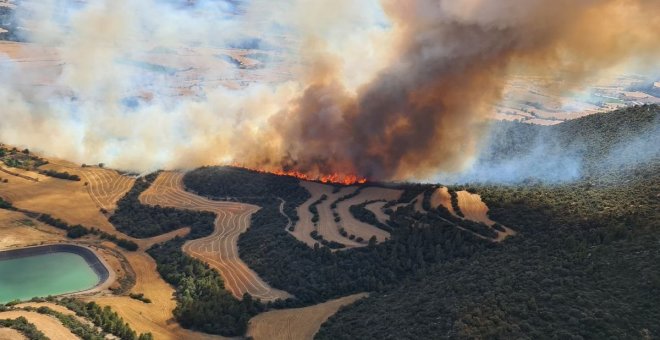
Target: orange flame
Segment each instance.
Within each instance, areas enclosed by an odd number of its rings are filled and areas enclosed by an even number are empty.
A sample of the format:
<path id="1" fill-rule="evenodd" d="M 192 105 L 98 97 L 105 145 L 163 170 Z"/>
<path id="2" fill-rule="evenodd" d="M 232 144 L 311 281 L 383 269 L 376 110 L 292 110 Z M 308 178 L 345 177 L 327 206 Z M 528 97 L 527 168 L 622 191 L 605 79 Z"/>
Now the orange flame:
<path id="1" fill-rule="evenodd" d="M 302 180 L 311 181 L 316 181 L 324 183 L 338 184 L 345 185 L 362 184 L 367 182 L 366 178 L 351 174 L 342 174 L 336 173 L 330 174 L 312 175 L 302 172 L 294 170 L 283 170 L 279 169 L 271 170 L 247 167 L 242 165 L 232 164 L 232 166 L 242 168 L 256 172 L 274 174 L 273 175 L 294 177 Z"/>

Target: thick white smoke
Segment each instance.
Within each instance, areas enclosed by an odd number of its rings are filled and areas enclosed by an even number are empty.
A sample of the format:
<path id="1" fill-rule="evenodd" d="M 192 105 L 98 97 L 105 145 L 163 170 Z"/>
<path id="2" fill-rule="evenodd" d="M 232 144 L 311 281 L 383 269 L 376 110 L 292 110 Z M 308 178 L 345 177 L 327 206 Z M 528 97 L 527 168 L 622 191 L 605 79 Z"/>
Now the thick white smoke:
<path id="1" fill-rule="evenodd" d="M 0 60 L 1 141 L 81 163 L 104 162 L 110 166 L 139 172 L 163 168 L 189 168 L 205 164 L 234 163 L 271 169 L 286 168 L 313 174 L 344 173 L 379 179 L 427 178 L 439 170 L 456 172 L 476 154 L 492 107 L 500 98 L 510 70 L 520 66 L 547 75 L 561 76 L 563 87 L 579 85 L 588 75 L 618 66 L 634 57 L 639 65 L 651 65 L 660 52 L 658 41 L 660 1 L 654 0 L 499 0 L 348 0 L 326 1 L 294 0 L 277 1 L 181 0 L 24 0 L 15 12 L 27 44 L 1 44 L 7 55 Z"/>
<path id="2" fill-rule="evenodd" d="M 16 10 L 16 18 L 25 29 L 22 34 L 29 43 L 12 46 L 22 57 L 0 54 L 0 100 L 3 104 L 0 138 L 2 142 L 27 147 L 51 156 L 89 163 L 103 162 L 111 166 L 134 171 L 146 171 L 161 168 L 188 168 L 205 164 L 245 162 L 245 158 L 261 158 L 270 153 L 283 154 L 277 138 L 263 138 L 272 133 L 269 119 L 302 92 L 307 76 L 318 71 L 317 55 L 333 59 L 333 72 L 342 72 L 347 87 L 354 88 L 367 81 L 387 63 L 389 27 L 377 1 L 351 1 L 315 2 L 299 0 L 240 3 L 208 0 L 191 3 L 186 1 L 130 0 L 46 0 L 22 2 Z M 236 68 L 243 47 L 263 50 L 266 55 L 255 57 L 261 61 L 254 69 Z M 45 52 L 51 62 L 42 66 L 33 61 Z"/>

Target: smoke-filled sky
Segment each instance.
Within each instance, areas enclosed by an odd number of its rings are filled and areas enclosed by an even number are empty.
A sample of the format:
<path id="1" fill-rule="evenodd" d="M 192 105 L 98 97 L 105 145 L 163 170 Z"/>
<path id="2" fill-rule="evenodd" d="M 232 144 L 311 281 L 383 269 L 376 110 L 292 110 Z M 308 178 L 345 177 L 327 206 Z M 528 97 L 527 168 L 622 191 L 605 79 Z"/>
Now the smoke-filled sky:
<path id="1" fill-rule="evenodd" d="M 51 156 L 89 163 L 103 162 L 114 167 L 141 172 L 164 168 L 189 168 L 202 165 L 229 163 L 268 169 L 293 169 L 314 175 L 336 173 L 357 175 L 373 179 L 427 178 L 439 172 L 458 171 L 469 165 L 477 152 L 494 104 L 501 99 L 503 87 L 515 68 L 563 79 L 553 91 L 565 91 L 581 85 L 590 76 L 613 70 L 656 71 L 660 48 L 660 1 L 654 0 L 359 0 L 214 1 L 152 0 L 25 0 L 14 12 L 27 44 L 4 56 L 0 53 L 1 101 L 0 141 L 37 150 Z M 221 67 L 224 60 L 241 61 L 243 56 L 261 61 L 254 67 Z M 39 60 L 26 63 L 25 55 Z"/>

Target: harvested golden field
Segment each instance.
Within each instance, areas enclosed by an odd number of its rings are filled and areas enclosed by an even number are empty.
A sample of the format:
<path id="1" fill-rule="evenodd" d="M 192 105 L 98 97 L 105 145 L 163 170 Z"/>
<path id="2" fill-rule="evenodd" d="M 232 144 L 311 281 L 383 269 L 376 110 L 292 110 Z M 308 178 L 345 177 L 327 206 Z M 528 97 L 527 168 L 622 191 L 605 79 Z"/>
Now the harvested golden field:
<path id="1" fill-rule="evenodd" d="M 413 199 L 414 205 L 414 210 L 422 213 L 426 211 L 423 206 L 424 194 L 425 193 L 421 193 Z"/>
<path id="2" fill-rule="evenodd" d="M 0 196 L 9 201 L 15 206 L 19 208 L 42 213 L 46 213 L 72 224 L 82 224 L 86 226 L 93 226 L 109 232 L 114 232 L 114 228 L 100 211 L 98 206 L 89 194 L 84 182 L 65 180 L 44 176 L 34 172 L 13 168 L 8 168 L 13 172 L 39 180 L 37 181 L 30 180 L 16 176 L 7 175 L 3 173 L 3 178 L 8 178 L 8 183 L 0 183 Z"/>
<path id="3" fill-rule="evenodd" d="M 27 339 L 24 335 L 13 329 L 9 328 L 0 328 L 0 340 L 22 340 Z"/>
<path id="4" fill-rule="evenodd" d="M 380 201 L 376 202 L 370 203 L 365 206 L 366 209 L 372 212 L 380 223 L 386 223 L 388 222 L 390 217 L 384 212 L 384 206 L 388 203 L 383 201 Z"/>
<path id="5" fill-rule="evenodd" d="M 10 311 L 0 312 L 0 319 L 15 319 L 22 316 L 26 318 L 29 322 L 33 324 L 49 338 L 52 340 L 64 340 L 79 339 L 71 331 L 64 326 L 62 324 L 59 320 L 54 317 L 48 315 L 40 314 L 36 312 L 21 311 L 15 310 L 17 311 Z"/>
<path id="6" fill-rule="evenodd" d="M 490 226 L 496 223 L 490 219 L 487 214 L 488 208 L 485 203 L 481 200 L 481 196 L 477 194 L 473 194 L 466 191 L 457 191 L 458 203 L 461 211 L 467 219 L 483 223 Z"/>
<path id="7" fill-rule="evenodd" d="M 325 321 L 342 307 L 350 304 L 368 295 L 365 293 L 360 293 L 328 301 L 324 303 L 302 308 L 278 310 L 263 313 L 256 316 L 250 320 L 248 328 L 247 335 L 257 340 L 275 340 L 312 339 Z"/>
<path id="8" fill-rule="evenodd" d="M 123 261 L 128 262 L 129 268 L 136 281 L 130 292 L 143 293 L 153 301 L 150 305 L 129 297 L 112 295 L 106 291 L 84 294 L 84 299 L 95 301 L 103 306 L 108 305 L 130 324 L 138 332 L 152 332 L 157 339 L 208 338 L 217 338 L 183 329 L 173 318 L 172 312 L 177 303 L 173 300 L 174 289 L 157 274 L 155 261 L 143 251 L 155 243 L 164 242 L 178 235 L 182 236 L 189 232 L 189 228 L 183 228 L 161 235 L 146 239 L 135 239 L 116 231 L 102 213 L 83 183 L 42 176 L 32 172 L 23 171 L 19 173 L 39 178 L 38 182 L 16 177 L 9 178 L 9 183 L 0 183 L 3 189 L 1 195 L 10 200 L 15 206 L 33 211 L 48 213 L 71 224 L 80 223 L 89 226 L 96 226 L 120 237 L 130 239 L 139 244 L 141 250 L 134 252 L 125 251 L 108 242 L 100 242 L 106 249 L 95 249 L 98 255 L 108 263 L 118 278 L 128 275 L 122 266 Z M 45 242 L 57 242 L 67 240 L 64 231 L 48 226 L 26 217 L 22 213 L 0 210 L 0 248 L 38 244 Z M 52 169 L 78 174 L 88 171 L 94 173 L 107 172 L 103 169 L 62 167 L 59 163 L 51 164 Z M 21 169 L 10 168 L 18 173 Z"/>
<path id="9" fill-rule="evenodd" d="M 214 231 L 212 235 L 203 238 L 187 241 L 182 248 L 186 253 L 207 263 L 221 274 L 225 282 L 225 287 L 240 299 L 246 292 L 257 298 L 267 301 L 290 297 L 288 293 L 272 288 L 265 282 L 238 257 L 237 237 L 249 227 L 251 214 L 258 210 L 257 206 L 242 203 L 215 201 L 204 198 L 185 191 L 182 181 L 183 174 L 178 172 L 162 172 L 150 187 L 140 197 L 141 202 L 147 204 L 174 207 L 174 208 L 213 212 L 217 214 Z"/>
<path id="10" fill-rule="evenodd" d="M 222 337 L 208 335 L 183 329 L 174 319 L 172 312 L 176 306 L 176 302 L 173 297 L 174 289 L 162 279 L 156 270 L 156 262 L 147 254 L 139 250 L 138 252 L 123 252 L 135 273 L 136 281 L 131 291 L 135 293 L 144 293 L 147 298 L 151 299 L 153 303 L 147 304 L 129 297 L 112 295 L 87 297 L 86 300 L 95 302 L 103 306 L 109 306 L 123 318 L 137 333 L 151 332 L 155 339 L 223 339 Z"/>
<path id="11" fill-rule="evenodd" d="M 457 195 L 459 207 L 465 218 L 474 221 L 483 223 L 489 226 L 493 226 L 496 222 L 492 220 L 488 217 L 488 207 L 482 200 L 480 195 L 471 193 L 467 191 L 456 191 Z M 499 242 L 505 239 L 505 238 L 516 234 L 516 232 L 508 227 L 502 226 L 505 231 L 497 231 L 498 235 L 495 241 Z"/>
<path id="12" fill-rule="evenodd" d="M 332 193 L 333 187 L 328 185 L 314 182 L 301 181 L 300 185 L 307 189 L 312 196 L 304 203 L 297 208 L 297 213 L 299 217 L 299 220 L 294 227 L 294 231 L 290 233 L 299 240 L 311 247 L 318 242 L 312 238 L 309 234 L 316 229 L 312 221 L 312 214 L 309 210 L 309 206 L 318 200 L 324 194 L 328 195 Z"/>
<path id="13" fill-rule="evenodd" d="M 122 175 L 115 170 L 108 169 L 92 166 L 80 167 L 72 163 L 61 161 L 55 161 L 51 160 L 49 164 L 42 166 L 43 169 L 51 169 L 72 174 L 78 175 L 83 183 L 87 183 L 86 187 L 90 196 L 99 207 L 108 211 L 114 209 L 118 200 L 124 196 L 131 188 L 136 178 Z"/>
<path id="14" fill-rule="evenodd" d="M 451 201 L 451 196 L 447 187 L 438 187 L 432 194 L 430 198 L 430 202 L 431 208 L 436 208 L 442 205 L 443 206 L 448 209 L 451 214 L 455 215 Z"/>
<path id="15" fill-rule="evenodd" d="M 328 185 L 314 182 L 302 181 L 299 184 L 309 191 L 312 197 L 299 207 L 297 211 L 300 218 L 295 227 L 293 235 L 300 240 L 311 246 L 318 242 L 309 236 L 311 232 L 315 230 L 327 241 L 334 241 L 343 244 L 347 247 L 358 247 L 363 245 L 359 243 L 342 236 L 339 231 L 339 227 L 334 217 L 331 206 L 336 200 L 347 195 L 354 193 L 359 188 L 354 186 L 341 188 L 341 190 L 335 192 L 335 187 Z M 328 198 L 316 205 L 319 216 L 319 220 L 315 225 L 312 220 L 313 214 L 309 211 L 309 207 L 320 199 L 324 194 Z"/>
<path id="16" fill-rule="evenodd" d="M 344 228 L 349 235 L 351 234 L 357 237 L 361 237 L 365 240 L 369 240 L 372 236 L 376 236 L 378 242 L 382 242 L 390 236 L 389 232 L 358 220 L 351 214 L 350 207 L 354 205 L 358 205 L 366 202 L 379 200 L 384 202 L 398 200 L 403 192 L 402 190 L 397 190 L 378 187 L 367 187 L 360 191 L 357 196 L 338 202 L 336 209 L 341 219 L 339 225 Z"/>
<path id="17" fill-rule="evenodd" d="M 36 245 L 44 243 L 50 243 L 62 241 L 66 239 L 65 232 L 30 218 L 19 212 L 0 209 L 0 250 L 17 247 L 22 247 L 32 245 Z"/>

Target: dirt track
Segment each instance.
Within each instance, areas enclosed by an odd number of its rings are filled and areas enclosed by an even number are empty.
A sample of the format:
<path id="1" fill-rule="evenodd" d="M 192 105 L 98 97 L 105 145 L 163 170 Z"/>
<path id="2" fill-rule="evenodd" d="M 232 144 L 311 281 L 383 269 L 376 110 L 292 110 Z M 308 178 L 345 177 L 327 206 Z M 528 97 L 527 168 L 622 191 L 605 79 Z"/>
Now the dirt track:
<path id="1" fill-rule="evenodd" d="M 292 295 L 283 291 L 272 288 L 266 283 L 239 258 L 237 243 L 238 236 L 249 227 L 251 214 L 258 210 L 258 206 L 234 202 L 214 201 L 195 195 L 184 190 L 182 182 L 183 174 L 178 172 L 162 172 L 150 187 L 139 198 L 145 204 L 166 206 L 201 211 L 209 211 L 217 214 L 214 231 L 212 235 L 186 242 L 182 248 L 185 252 L 207 263 L 212 267 L 218 270 L 224 279 L 226 288 L 240 299 L 245 292 L 250 293 L 253 297 L 268 301 L 280 298 L 286 299 Z"/>
<path id="2" fill-rule="evenodd" d="M 295 339 L 312 339 L 325 321 L 339 310 L 343 306 L 348 305 L 368 295 L 364 293 L 360 293 L 329 301 L 319 304 L 303 308 L 277 310 L 259 314 L 250 320 L 248 328 L 247 335 L 252 337 L 256 340 Z"/>

